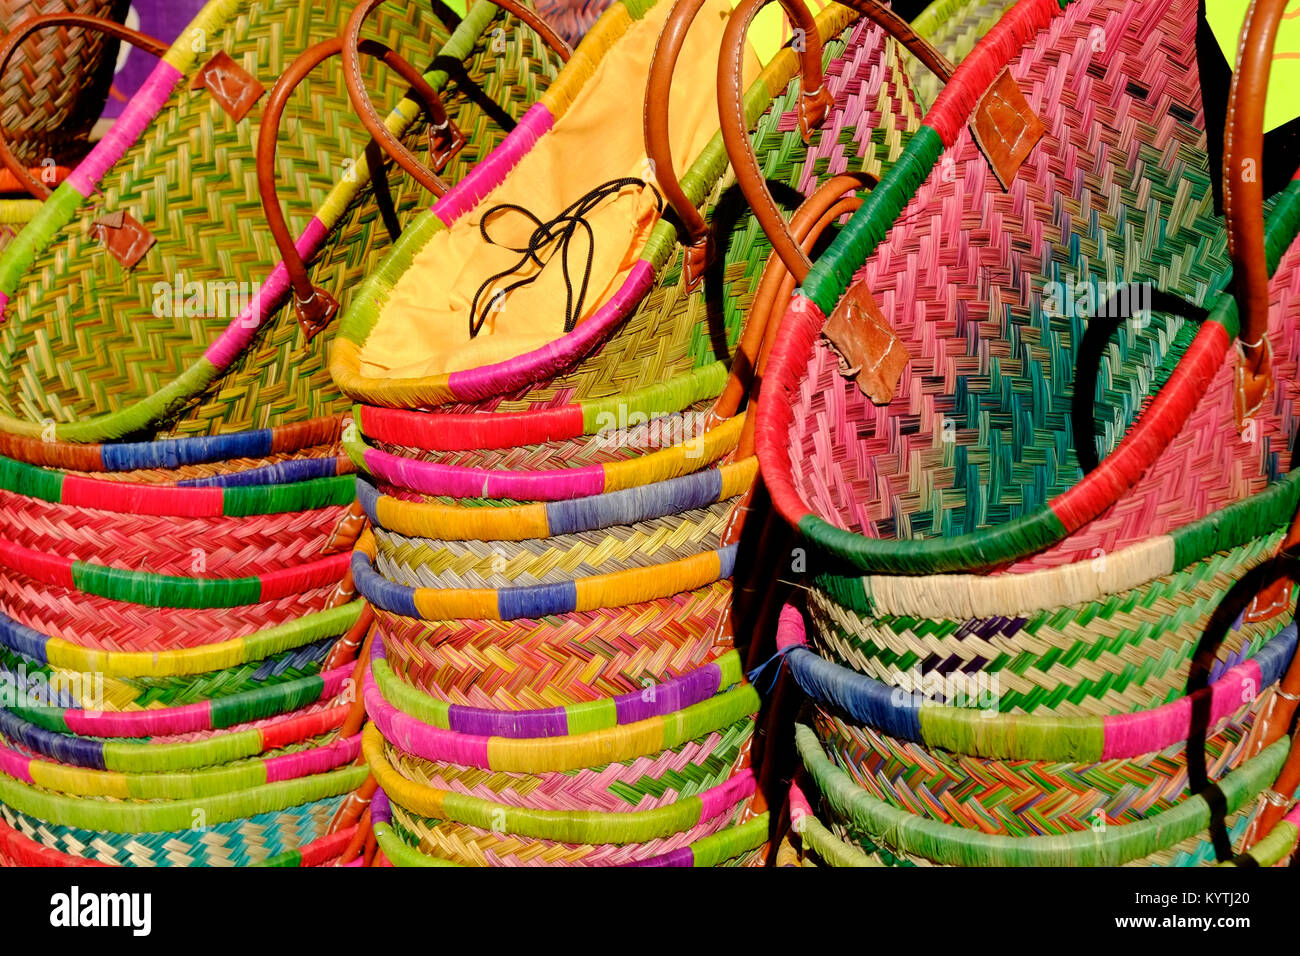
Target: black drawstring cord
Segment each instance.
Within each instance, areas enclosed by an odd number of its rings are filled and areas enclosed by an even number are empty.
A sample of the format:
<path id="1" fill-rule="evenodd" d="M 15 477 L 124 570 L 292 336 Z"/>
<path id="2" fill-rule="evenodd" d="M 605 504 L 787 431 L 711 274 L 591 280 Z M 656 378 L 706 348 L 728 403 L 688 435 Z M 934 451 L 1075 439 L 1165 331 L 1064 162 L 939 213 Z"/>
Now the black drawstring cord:
<path id="1" fill-rule="evenodd" d="M 484 241 L 520 254 L 520 259 L 512 266 L 491 276 L 481 284 L 472 301 L 469 316 L 469 333 L 471 338 L 476 337 L 487 318 L 487 310 L 492 303 L 501 302 L 511 292 L 536 280 L 545 264 L 540 255 L 552 244 L 561 253 L 563 274 L 566 288 L 565 333 L 572 332 L 581 314 L 593 267 L 594 233 L 586 218 L 603 201 L 616 195 L 627 187 L 648 185 L 644 180 L 633 177 L 624 177 L 606 182 L 589 191 L 552 219 L 544 222 L 527 209 L 512 203 L 498 205 L 486 211 L 480 222 L 480 232 Z M 504 211 L 514 211 L 528 218 L 535 226 L 526 246 L 521 248 L 506 246 L 493 240 L 488 231 L 488 220 L 496 214 Z M 569 260 L 569 250 L 580 226 L 587 236 L 587 254 L 585 267 L 576 294 Z M 532 275 L 516 280 L 494 294 L 484 303 L 485 311 L 479 315 L 480 302 L 487 290 L 499 281 L 517 272 L 531 261 L 538 267 Z M 663 200 L 657 189 L 652 186 L 659 215 L 663 210 Z"/>

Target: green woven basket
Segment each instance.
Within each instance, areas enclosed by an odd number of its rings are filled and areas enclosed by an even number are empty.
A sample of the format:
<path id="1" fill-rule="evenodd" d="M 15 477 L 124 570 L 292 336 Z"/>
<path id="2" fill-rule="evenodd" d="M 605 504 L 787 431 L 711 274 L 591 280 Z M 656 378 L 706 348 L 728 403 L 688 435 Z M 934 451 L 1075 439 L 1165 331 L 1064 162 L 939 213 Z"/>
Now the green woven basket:
<path id="1" fill-rule="evenodd" d="M 349 7 L 333 1 L 305 6 L 285 0 L 212 0 L 173 46 L 100 149 L 51 195 L 33 222 L 0 256 L 0 298 L 7 320 L 0 346 L 10 359 L 0 371 L 0 429 L 35 436 L 50 422 L 55 438 L 84 442 L 144 434 L 203 434 L 245 430 L 344 410 L 324 368 L 328 336 L 306 342 L 291 309 L 282 307 L 286 279 L 258 202 L 254 148 L 257 108 L 237 122 L 207 89 L 191 89 L 191 82 L 213 55 L 227 55 L 267 87 L 300 50 L 333 36 Z M 387 202 L 374 203 L 364 151 L 369 136 L 355 120 L 339 67 L 326 65 L 293 97 L 274 165 L 294 234 L 305 234 L 313 281 L 335 296 L 345 296 L 388 244 L 387 230 L 426 201 L 417 187 L 402 176 L 385 176 Z M 490 3 L 478 3 L 450 35 L 429 16 L 412 23 L 381 10 L 375 28 L 405 59 L 433 69 L 426 76 L 469 141 L 442 171 L 453 182 L 494 146 L 545 87 L 558 61 L 529 29 L 515 29 L 510 18 Z M 129 269 L 105 250 L 87 224 L 122 212 L 145 226 L 157 242 Z M 401 101 L 402 83 L 387 71 L 368 82 L 392 128 L 413 144 L 425 126 L 414 100 Z M 198 288 L 203 315 L 172 314 Z M 196 54 L 191 39 L 199 29 L 207 48 Z"/>

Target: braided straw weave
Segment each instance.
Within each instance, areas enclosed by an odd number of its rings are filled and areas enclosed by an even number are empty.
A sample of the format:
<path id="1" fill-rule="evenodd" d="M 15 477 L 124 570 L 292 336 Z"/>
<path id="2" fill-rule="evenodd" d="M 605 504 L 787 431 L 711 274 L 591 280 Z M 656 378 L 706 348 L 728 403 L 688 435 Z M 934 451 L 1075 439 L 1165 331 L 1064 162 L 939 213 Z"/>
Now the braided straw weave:
<path id="1" fill-rule="evenodd" d="M 343 798 L 333 797 L 290 808 L 253 815 L 243 819 L 211 825 L 200 830 L 188 828 L 172 831 L 117 833 L 61 826 L 0 806 L 0 813 L 8 827 L 35 844 L 79 859 L 120 866 L 245 866 L 270 861 L 279 854 L 306 848 L 323 837 Z"/>
<path id="2" fill-rule="evenodd" d="M 103 111 L 111 84 L 118 42 L 97 33 L 74 28 L 60 28 L 36 34 L 18 48 L 0 85 L 0 123 L 17 159 L 27 167 L 39 167 L 50 158 L 65 166 L 80 158 L 87 148 L 92 127 Z M 72 13 L 85 14 L 122 22 L 129 6 L 129 0 L 0 0 L 0 23 L 6 32 L 27 18 L 42 14 Z"/>
<path id="3" fill-rule="evenodd" d="M 797 724 L 796 743 L 807 770 L 822 793 L 828 814 L 846 823 L 831 827 L 842 838 L 879 857 L 884 864 L 909 863 L 972 866 L 1028 865 L 1033 866 L 1214 865 L 1217 851 L 1207 832 L 1213 824 L 1234 843 L 1245 833 L 1255 812 L 1254 797 L 1272 780 L 1287 755 L 1288 741 L 1279 741 L 1217 782 L 1226 810 L 1212 809 L 1204 796 L 1189 796 L 1174 807 L 1139 822 L 1109 827 L 1099 833 L 1089 830 L 1057 835 L 1020 837 L 984 834 L 918 817 L 891 807 L 862 790 L 826 757 L 809 726 Z"/>
<path id="4" fill-rule="evenodd" d="M 552 774 L 506 773 L 412 757 L 387 743 L 383 749 L 386 761 L 405 778 L 417 784 L 507 805 L 562 812 L 590 810 L 609 813 L 627 810 L 649 810 L 724 784 L 735 772 L 752 734 L 754 721 L 747 719 L 698 739 L 660 753 L 599 767 Z"/>
<path id="5" fill-rule="evenodd" d="M 209 51 L 223 50 L 267 86 L 298 51 L 334 35 L 347 7 L 336 0 L 306 6 L 286 0 L 212 0 L 168 54 L 113 131 L 145 127 L 119 144 L 126 151 L 110 169 L 81 169 L 69 181 L 104 179 L 90 208 L 69 185 L 54 194 L 20 251 L 11 246 L 0 265 L 0 293 L 8 299 L 5 349 L 11 358 L 0 376 L 0 424 L 9 431 L 36 435 L 48 416 L 61 439 L 91 441 L 151 430 L 185 435 L 237 431 L 344 409 L 324 367 L 325 336 L 305 346 L 291 309 L 282 308 L 286 278 L 260 208 L 245 198 L 256 193 L 253 142 L 257 111 L 235 124 L 203 89 L 192 90 L 186 79 L 201 65 L 189 45 L 192 29 L 204 29 Z M 362 153 L 369 139 L 353 116 L 340 69 L 326 67 L 291 101 L 291 134 L 281 135 L 275 165 L 295 231 L 307 230 L 314 282 L 341 298 L 377 260 L 386 227 L 378 204 L 364 201 L 370 180 Z M 455 181 L 492 148 L 547 84 L 557 61 L 536 36 L 486 4 L 477 6 L 451 37 L 429 16 L 412 25 L 382 9 L 373 27 L 408 60 L 427 65 L 441 45 L 439 67 L 428 76 L 469 141 L 443 173 Z M 157 314 L 155 283 L 174 284 L 178 275 L 182 282 L 261 282 L 260 297 L 245 308 L 247 323 L 226 315 L 175 318 Z M 128 275 L 99 249 L 84 219 L 117 210 L 130 212 L 153 233 L 158 242 Z M 424 201 L 414 184 L 393 171 L 387 185 L 399 221 Z M 413 101 L 404 101 L 389 120 L 413 145 L 424 126 Z M 382 112 L 396 105 L 403 83 L 380 71 L 368 84 Z M 83 298 L 94 303 L 94 337 L 84 335 L 86 318 Z M 187 143 L 183 175 L 176 173 L 177 143 Z M 495 50 L 493 36 L 501 36 L 506 49 Z M 108 354 L 92 343 L 114 343 Z"/>
<path id="6" fill-rule="evenodd" d="M 707 587 L 639 604 L 518 621 L 481 621 L 469 620 L 430 622 L 377 610 L 377 630 L 395 672 L 412 686 L 447 701 L 468 706 L 521 709 L 572 704 L 628 693 L 693 671 L 726 650 L 714 638 L 730 600 L 730 582 L 718 582 Z"/>
<path id="7" fill-rule="evenodd" d="M 1286 623 L 1287 616 L 1224 622 L 1224 601 L 1245 572 L 1271 558 L 1282 536 L 1278 533 L 1211 556 L 1132 588 L 1117 588 L 1091 601 L 1029 609 L 1013 616 L 989 615 L 956 620 L 868 612 L 849 601 L 839 604 L 818 588 L 808 593 L 814 643 L 824 656 L 889 684 L 905 672 L 996 675 L 1000 688 L 1000 710 L 1058 714 L 1113 713 L 1156 705 L 1182 693 L 1204 634 L 1224 632 L 1213 648 L 1215 658 L 1229 665 L 1248 655 Z"/>

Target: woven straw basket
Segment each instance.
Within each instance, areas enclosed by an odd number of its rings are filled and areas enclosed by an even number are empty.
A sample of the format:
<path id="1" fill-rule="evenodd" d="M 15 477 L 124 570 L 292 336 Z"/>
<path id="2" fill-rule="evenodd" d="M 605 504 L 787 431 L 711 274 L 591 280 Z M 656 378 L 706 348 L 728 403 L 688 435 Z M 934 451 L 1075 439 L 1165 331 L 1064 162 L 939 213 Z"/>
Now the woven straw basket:
<path id="1" fill-rule="evenodd" d="M 255 189 L 272 198 L 274 183 L 291 184 L 287 216 L 311 265 L 311 281 L 335 297 L 354 284 L 386 242 L 385 232 L 423 201 L 410 180 L 387 179 L 391 216 L 374 203 L 357 201 L 373 193 L 364 150 L 369 137 L 361 124 L 338 123 L 351 112 L 341 70 L 323 70 L 312 82 L 310 103 L 297 96 L 286 134 L 269 144 L 264 183 L 253 160 L 256 111 L 235 120 L 209 91 L 191 83 L 216 55 L 229 56 L 265 87 L 289 65 L 292 53 L 330 38 L 344 12 L 337 4 L 307 8 L 295 3 L 213 0 L 171 49 L 108 136 L 46 203 L 36 219 L 0 258 L 0 302 L 8 321 L 10 381 L 0 392 L 0 427 L 17 434 L 40 435 L 48 418 L 57 440 L 89 442 L 145 433 L 206 434 L 271 426 L 343 411 L 344 407 L 324 370 L 324 338 L 309 339 L 285 303 L 291 278 L 272 233 L 262 228 L 262 212 L 244 200 Z M 438 23 L 409 24 L 381 10 L 375 25 L 403 60 L 428 64 L 435 53 L 465 65 L 454 79 L 441 66 L 425 77 L 466 140 L 441 172 L 453 181 L 492 148 L 547 84 L 558 58 L 531 29 L 516 29 L 498 7 L 480 3 L 449 37 Z M 130 269 L 101 246 L 97 234 L 112 230 L 116 213 L 126 213 L 146 228 L 155 242 Z M 413 143 L 425 127 L 417 99 L 398 100 L 402 85 L 391 71 L 380 73 L 379 99 L 395 132 Z M 242 282 L 239 302 L 221 301 L 198 317 L 170 313 L 198 288 Z M 85 315 L 83 301 L 96 302 L 94 337 L 64 327 L 68 315 Z M 184 176 L 175 175 L 175 144 L 192 138 L 203 148 L 187 150 Z M 203 56 L 190 49 L 195 28 L 209 38 Z M 238 256 L 228 248 L 230 235 L 241 236 Z M 70 370 L 56 381 L 46 370 L 57 366 Z M 505 51 L 493 49 L 493 34 L 505 37 Z M 487 90 L 497 105 L 486 105 L 479 91 Z M 111 356 L 101 352 L 106 342 L 116 343 Z M 107 216 L 110 225 L 87 229 Z"/>
<path id="2" fill-rule="evenodd" d="M 25 167 L 41 169 L 47 160 L 69 167 L 86 151 L 91 130 L 104 108 L 112 80 L 118 43 L 97 33 L 64 27 L 25 41 L 12 61 L 7 81 L 0 92 L 0 125 L 12 143 L 17 160 Z M 22 21 L 40 14 L 71 13 L 86 14 L 120 22 L 127 12 L 130 0 L 3 0 L 0 4 L 0 36 L 12 32 Z"/>

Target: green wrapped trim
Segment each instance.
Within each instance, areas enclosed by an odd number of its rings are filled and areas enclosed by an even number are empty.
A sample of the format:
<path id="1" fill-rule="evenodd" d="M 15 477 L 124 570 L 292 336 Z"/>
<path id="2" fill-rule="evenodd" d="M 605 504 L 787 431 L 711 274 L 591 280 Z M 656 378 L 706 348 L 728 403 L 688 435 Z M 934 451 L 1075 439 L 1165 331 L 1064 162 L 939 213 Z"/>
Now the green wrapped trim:
<path id="1" fill-rule="evenodd" d="M 799 722 L 795 728 L 796 748 L 830 810 L 870 834 L 880 834 L 901 852 L 951 866 L 1115 866 L 1156 853 L 1201 833 L 1211 825 L 1212 811 L 1205 796 L 1190 797 L 1174 808 L 1140 822 L 1059 836 L 1015 837 L 991 835 L 920 818 L 882 802 L 862 789 L 826 756 L 812 728 Z M 1275 780 L 1289 752 L 1290 739 L 1281 739 L 1216 783 L 1226 814 L 1235 813 Z"/>
<path id="2" fill-rule="evenodd" d="M 525 837 L 573 844 L 614 845 L 649 842 L 689 830 L 705 820 L 706 804 L 702 796 L 685 797 L 653 809 L 616 812 L 539 810 L 502 803 L 422 785 L 404 777 L 388 762 L 383 750 L 383 738 L 375 725 L 369 723 L 362 734 L 362 750 L 376 778 L 394 805 L 415 816 L 454 822 L 487 830 Z M 427 800 L 427 807 L 408 807 L 402 788 Z M 388 776 L 400 777 L 405 785 L 395 790 L 389 788 Z M 749 794 L 742 791 L 734 795 L 737 803 L 748 800 Z"/>
<path id="3" fill-rule="evenodd" d="M 371 674 L 383 697 L 403 711 L 417 717 L 423 722 L 442 729 L 451 729 L 450 711 L 453 705 L 407 683 L 395 674 L 386 657 L 376 657 L 371 660 Z M 615 700 L 611 696 L 563 706 L 569 736 L 573 736 L 600 731 L 619 726 Z M 740 683 L 744 676 L 738 652 L 732 650 L 706 664 L 719 668 L 719 695 Z M 458 704 L 460 710 L 471 709 Z"/>
<path id="4" fill-rule="evenodd" d="M 829 315 L 848 286 L 855 271 L 874 251 L 937 162 L 943 151 L 942 139 L 933 128 L 923 124 L 911 138 L 886 176 L 866 196 L 862 206 L 839 232 L 808 274 L 800 291 L 817 305 L 825 315 Z"/>
<path id="5" fill-rule="evenodd" d="M 19 812 L 42 819 L 58 821 L 58 825 L 119 833 L 137 833 L 193 829 L 281 810 L 354 791 L 363 784 L 368 772 L 366 766 L 354 766 L 331 772 L 203 798 L 138 804 L 87 799 L 49 793 L 0 774 L 0 801 Z"/>

